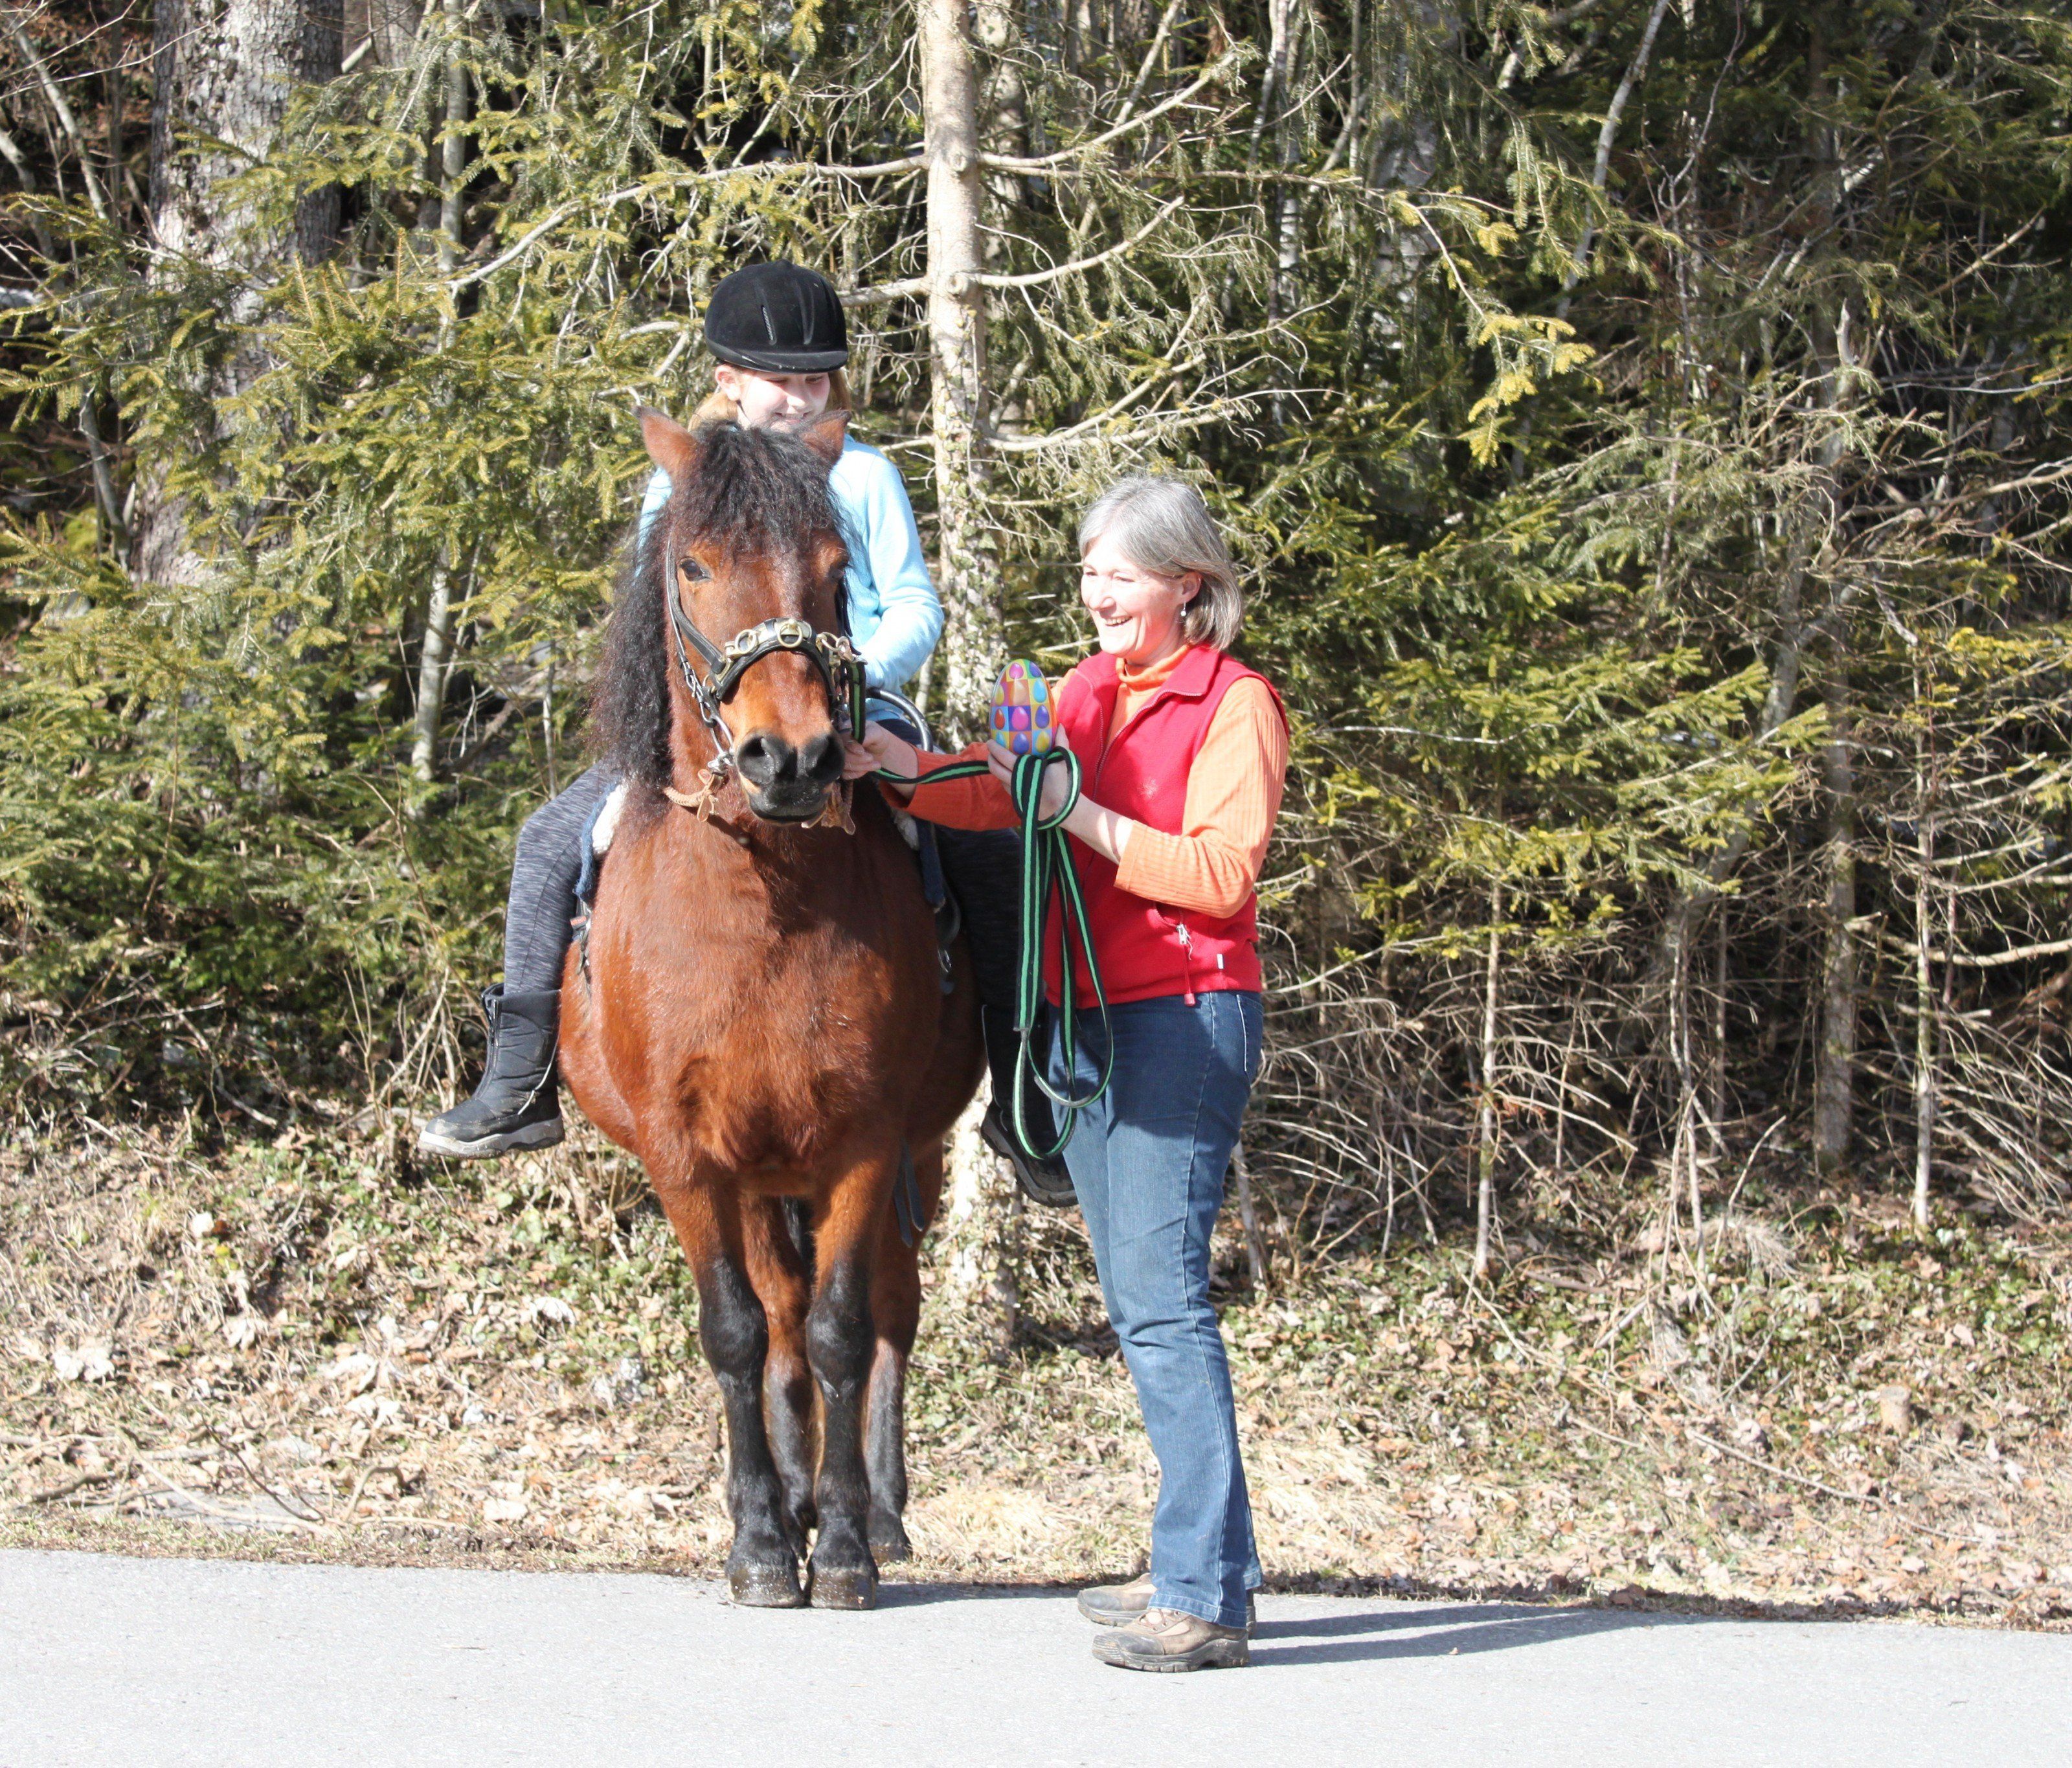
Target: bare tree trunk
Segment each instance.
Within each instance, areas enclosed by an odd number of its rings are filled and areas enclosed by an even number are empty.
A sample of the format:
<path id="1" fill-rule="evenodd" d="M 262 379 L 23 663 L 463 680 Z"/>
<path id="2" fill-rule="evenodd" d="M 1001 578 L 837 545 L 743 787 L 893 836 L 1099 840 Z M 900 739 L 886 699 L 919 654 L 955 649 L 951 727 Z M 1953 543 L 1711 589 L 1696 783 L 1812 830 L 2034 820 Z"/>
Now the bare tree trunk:
<path id="1" fill-rule="evenodd" d="M 419 781 L 430 784 L 436 775 L 438 744 L 447 678 L 450 668 L 457 602 L 453 593 L 451 553 L 442 549 L 428 590 L 413 734 L 412 767 Z M 444 133 L 440 150 L 441 194 L 438 256 L 441 273 L 450 276 L 458 269 L 462 251 L 462 205 L 467 158 L 465 128 L 469 113 L 467 72 L 463 56 L 462 0 L 442 0 L 449 33 L 444 88 Z M 446 341 L 442 321 L 441 345 Z"/>
<path id="2" fill-rule="evenodd" d="M 352 66 L 397 67 L 405 63 L 419 31 L 423 8 L 420 0 L 344 0 L 345 63 Z"/>
<path id="3" fill-rule="evenodd" d="M 1856 927 L 1856 795 L 1844 654 L 1838 643 L 1824 686 L 1831 730 L 1822 754 L 1828 801 L 1826 902 L 1819 1034 L 1815 1067 L 1814 1149 L 1816 1168 L 1825 1175 L 1840 1173 L 1848 1163 L 1852 1119 L 1860 960 Z"/>
<path id="4" fill-rule="evenodd" d="M 1938 1023 L 1932 965 L 1932 875 L 1935 857 L 1936 783 L 1934 775 L 1933 711 L 1923 685 L 1917 676 L 1917 701 L 1922 707 L 1923 721 L 1916 738 L 1918 879 L 1915 896 L 1915 1057 L 1914 1084 L 1916 1124 L 1916 1142 L 1912 1213 L 1917 1228 L 1925 1231 L 1930 1226 L 1930 1188 L 1938 1098 Z"/>
<path id="5" fill-rule="evenodd" d="M 335 191 L 305 198 L 290 234 L 266 236 L 250 206 L 228 197 L 222 186 L 269 150 L 295 85 L 336 77 L 340 60 L 341 17 L 339 0 L 158 0 L 154 6 L 150 186 L 152 232 L 162 278 L 179 273 L 179 260 L 236 272 L 245 284 L 228 315 L 234 323 L 256 314 L 265 288 L 291 249 L 307 259 L 327 253 L 337 230 L 338 199 Z M 191 513 L 183 500 L 168 492 L 164 464 L 146 468 L 140 486 L 131 556 L 134 574 L 147 582 L 179 583 L 199 582 L 208 566 L 191 545 Z M 212 368 L 205 391 L 216 409 L 252 384 L 268 366 L 262 353 L 246 346 Z M 196 435 L 187 445 L 197 453 L 213 438 Z"/>
<path id="6" fill-rule="evenodd" d="M 1270 1257 L 1260 1223 L 1244 1144 L 1241 1139 L 1234 1146 L 1231 1162 L 1235 1185 L 1235 1197 L 1244 1236 L 1252 1286 L 1255 1298 L 1265 1295 L 1271 1271 Z"/>
<path id="7" fill-rule="evenodd" d="M 418 780 L 429 785 L 435 778 L 438 742 L 450 657 L 455 603 L 452 591 L 452 571 L 450 554 L 442 549 L 428 594 L 413 726 L 412 767 Z"/>
<path id="8" fill-rule="evenodd" d="M 1503 893 L 1501 883 L 1492 886 L 1481 1049 L 1481 1094 L 1478 1149 L 1477 1231 L 1473 1273 L 1478 1280 L 1486 1277 L 1489 1270 L 1494 1211 L 1494 1186 L 1497 1162 L 1498 1114 L 1495 1088 L 1501 923 L 1503 911 Z"/>
<path id="9" fill-rule="evenodd" d="M 983 540 L 978 451 L 983 420 L 984 296 L 980 285 L 982 184 L 977 115 L 977 81 L 963 6 L 956 0 L 917 0 L 927 187 L 931 416 L 934 443 L 939 541 L 938 586 L 946 611 L 944 721 L 953 731 L 968 726 L 983 701 L 999 656 L 1001 628 L 996 606 L 996 569 Z"/>
<path id="10" fill-rule="evenodd" d="M 1009 1166 L 984 1144 L 978 1129 L 990 1095 L 984 1085 L 953 1129 L 945 1149 L 947 1191 L 939 1264 L 945 1303 L 964 1316 L 991 1355 L 1005 1358 L 1013 1345 L 1018 1322 L 1019 1196 Z"/>
<path id="11" fill-rule="evenodd" d="M 1804 614 L 1804 592 L 1811 564 L 1811 543 L 1803 536 L 1794 537 L 1780 582 L 1775 613 L 1776 638 L 1767 692 L 1757 728 L 1758 741 L 1767 740 L 1791 715 L 1798 693 L 1810 624 Z M 1706 864 L 1704 883 L 1680 895 L 1671 908 L 1651 960 L 1643 997 L 1654 996 L 1685 959 L 1687 947 L 1700 912 L 1719 899 L 1750 845 L 1751 831 L 1745 827 L 1735 830 Z"/>
<path id="12" fill-rule="evenodd" d="M 469 115 L 467 73 L 462 53 L 462 0 L 444 0 L 444 9 L 450 37 L 447 51 L 445 83 L 445 128 L 441 151 L 441 198 L 438 260 L 441 273 L 450 277 L 456 271 L 462 251 L 462 205 L 466 160 L 465 126 Z"/>
<path id="13" fill-rule="evenodd" d="M 984 294 L 980 285 L 982 184 L 976 71 L 962 0 L 916 0 L 927 178 L 927 311 L 938 533 L 938 585 L 947 615 L 941 656 L 941 726 L 956 733 L 972 727 L 1000 659 L 1001 628 L 996 607 L 996 569 L 982 537 L 979 449 L 983 418 Z M 952 1134 L 948 1150 L 946 1301 L 968 1313 L 998 1355 L 1013 1344 L 1018 1312 L 1018 1199 L 1008 1166 L 993 1154 L 976 1133 L 985 1090 Z"/>

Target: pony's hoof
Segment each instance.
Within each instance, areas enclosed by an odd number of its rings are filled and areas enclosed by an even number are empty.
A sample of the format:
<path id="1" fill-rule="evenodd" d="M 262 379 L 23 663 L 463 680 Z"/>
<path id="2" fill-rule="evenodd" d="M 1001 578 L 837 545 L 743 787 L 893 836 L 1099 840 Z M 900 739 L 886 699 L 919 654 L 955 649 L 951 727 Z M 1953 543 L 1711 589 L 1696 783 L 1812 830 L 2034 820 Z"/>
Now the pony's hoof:
<path id="1" fill-rule="evenodd" d="M 866 1611 L 876 1606 L 878 1582 L 874 1573 L 868 1568 L 841 1568 L 825 1570 L 808 1570 L 808 1585 L 812 1605 L 821 1608 Z"/>
<path id="2" fill-rule="evenodd" d="M 870 1522 L 868 1540 L 874 1559 L 880 1564 L 905 1561 L 911 1557 L 911 1544 L 899 1517 L 889 1512 L 874 1513 Z"/>
<path id="3" fill-rule="evenodd" d="M 795 1608 L 807 1605 L 807 1593 L 800 1588 L 796 1573 L 787 1568 L 767 1566 L 746 1566 L 729 1569 L 728 1578 L 732 1600 L 738 1606 L 766 1608 Z"/>

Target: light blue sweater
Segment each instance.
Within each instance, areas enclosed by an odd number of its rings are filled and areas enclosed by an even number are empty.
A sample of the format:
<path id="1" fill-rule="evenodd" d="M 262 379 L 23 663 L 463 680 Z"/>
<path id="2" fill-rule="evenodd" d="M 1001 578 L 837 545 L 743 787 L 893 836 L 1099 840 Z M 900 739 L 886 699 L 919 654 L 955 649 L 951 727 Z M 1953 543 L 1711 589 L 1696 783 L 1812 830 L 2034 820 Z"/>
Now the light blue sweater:
<path id="1" fill-rule="evenodd" d="M 911 504 L 898 471 L 882 454 L 851 438 L 829 475 L 830 487 L 849 550 L 845 582 L 851 635 L 865 664 L 867 688 L 898 692 L 915 674 L 938 642 L 944 614 L 927 572 Z M 667 504 L 671 488 L 668 473 L 657 468 L 648 483 L 639 514 L 639 541 L 643 545 L 656 514 Z"/>

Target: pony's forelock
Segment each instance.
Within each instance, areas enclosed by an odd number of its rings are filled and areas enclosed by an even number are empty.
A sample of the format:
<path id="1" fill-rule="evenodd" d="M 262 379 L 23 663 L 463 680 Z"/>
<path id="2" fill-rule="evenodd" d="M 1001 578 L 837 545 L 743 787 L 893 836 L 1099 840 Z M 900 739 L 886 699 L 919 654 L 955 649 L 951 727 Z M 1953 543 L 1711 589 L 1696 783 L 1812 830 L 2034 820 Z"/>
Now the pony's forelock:
<path id="1" fill-rule="evenodd" d="M 832 532 L 847 540 L 828 483 L 827 463 L 801 441 L 779 432 L 718 422 L 698 430 L 698 466 L 686 484 L 672 484 L 670 501 L 651 525 L 645 544 L 632 546 L 621 570 L 591 705 L 594 746 L 626 777 L 657 787 L 668 783 L 672 770 L 669 670 L 674 666 L 666 627 L 668 580 L 667 537 L 678 528 L 730 555 L 806 545 L 815 536 Z"/>

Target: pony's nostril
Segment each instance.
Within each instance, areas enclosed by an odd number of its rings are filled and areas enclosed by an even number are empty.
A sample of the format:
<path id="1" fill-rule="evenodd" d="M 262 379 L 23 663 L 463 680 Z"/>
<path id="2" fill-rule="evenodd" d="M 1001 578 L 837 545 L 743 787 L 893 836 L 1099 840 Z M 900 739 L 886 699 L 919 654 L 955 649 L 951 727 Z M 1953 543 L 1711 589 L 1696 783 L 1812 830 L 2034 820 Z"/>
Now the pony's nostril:
<path id="1" fill-rule="evenodd" d="M 831 784 L 841 778 L 844 766 L 844 749 L 840 738 L 832 732 L 808 739 L 799 753 L 801 773 L 807 778 L 820 784 Z"/>
<path id="2" fill-rule="evenodd" d="M 752 787 L 765 791 L 775 784 L 797 776 L 799 756 L 790 743 L 778 735 L 762 734 L 748 737 L 738 744 L 734 754 L 735 766 L 741 775 Z"/>

